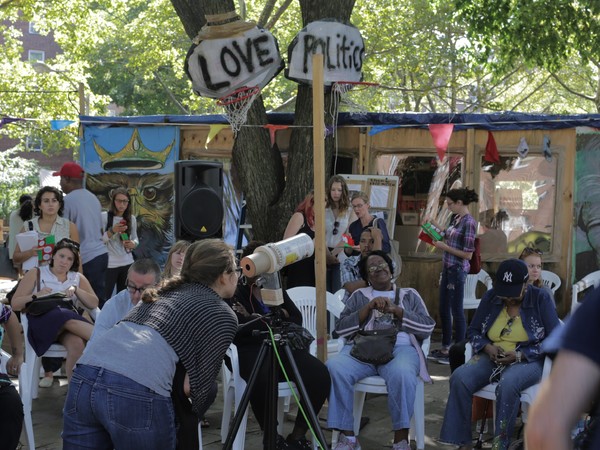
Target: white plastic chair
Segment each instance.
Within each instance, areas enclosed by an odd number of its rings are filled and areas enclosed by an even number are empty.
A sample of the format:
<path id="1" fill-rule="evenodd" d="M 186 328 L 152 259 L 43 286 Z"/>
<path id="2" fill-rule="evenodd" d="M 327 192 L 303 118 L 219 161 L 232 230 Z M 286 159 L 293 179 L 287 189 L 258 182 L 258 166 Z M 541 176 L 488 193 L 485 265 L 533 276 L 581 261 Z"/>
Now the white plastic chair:
<path id="1" fill-rule="evenodd" d="M 477 309 L 482 298 L 477 298 L 476 293 L 477 286 L 480 281 L 482 283 L 486 286 L 487 290 L 491 289 L 493 286 L 492 280 L 488 273 L 484 270 L 480 270 L 479 274 L 467 275 L 465 282 L 464 290 L 463 305 L 463 309 Z"/>
<path id="2" fill-rule="evenodd" d="M 357 437 L 360 431 L 360 425 L 366 394 L 367 393 L 388 394 L 387 388 L 384 379 L 379 376 L 372 376 L 363 379 L 355 384 L 354 403 L 353 407 L 354 425 L 354 432 Z M 424 401 L 424 383 L 420 376 L 417 384 L 413 416 L 411 419 L 411 425 L 409 433 L 409 439 L 414 436 L 418 450 L 423 450 L 425 447 L 425 424 Z M 431 339 L 427 338 L 423 342 L 421 347 L 426 359 L 430 348 Z M 332 440 L 336 443 L 339 432 L 335 431 Z"/>
<path id="3" fill-rule="evenodd" d="M 547 378 L 550 373 L 552 362 L 550 358 L 546 357 L 544 363 L 542 377 L 540 383 L 534 385 L 522 391 L 520 399 L 521 404 L 522 418 L 523 423 L 526 423 L 527 419 L 528 410 L 534 401 L 542 381 Z M 496 393 L 495 393 L 498 383 L 494 382 L 487 385 L 472 395 L 486 399 L 491 400 L 495 403 L 496 399 Z M 469 361 L 473 355 L 472 354 L 472 345 L 467 342 L 465 349 L 465 361 Z M 494 404 L 493 412 L 495 420 L 495 406 Z"/>
<path id="4" fill-rule="evenodd" d="M 550 271 L 546 270 L 542 270 L 541 274 L 541 278 L 543 283 L 546 287 L 550 288 L 553 294 L 556 292 L 561 285 L 561 281 L 560 277 L 556 274 Z"/>
<path id="5" fill-rule="evenodd" d="M 223 361 L 222 370 L 223 396 L 224 402 L 221 427 L 221 442 L 225 443 L 229 430 L 231 417 L 239 408 L 243 394 L 246 388 L 246 381 L 240 376 L 239 365 L 239 360 L 236 346 L 232 343 L 226 353 L 231 363 L 231 371 Z M 278 385 L 278 410 L 277 415 L 278 425 L 277 429 L 279 434 L 282 434 L 284 421 L 285 399 L 290 397 L 293 394 L 292 389 L 287 382 L 280 382 Z M 248 410 L 246 410 L 233 444 L 232 450 L 243 450 L 245 445 L 245 439 L 248 414 Z M 291 386 L 295 389 L 294 382 Z"/>
<path id="6" fill-rule="evenodd" d="M 28 322 L 26 314 L 21 314 L 21 322 L 23 329 L 25 347 L 25 351 L 24 355 L 25 361 L 22 366 L 19 376 L 19 391 L 23 405 L 24 420 L 28 444 L 28 448 L 35 450 L 35 441 L 33 429 L 31 413 L 32 409 L 32 400 L 38 397 L 38 384 L 41 366 L 41 357 L 37 356 L 28 339 Z M 67 358 L 67 349 L 62 345 L 54 342 L 43 356 L 48 357 Z M 96 318 L 97 314 L 100 310 L 96 308 L 89 312 L 92 319 Z"/>
<path id="7" fill-rule="evenodd" d="M 572 314 L 579 305 L 578 298 L 578 294 L 582 292 L 591 287 L 598 287 L 600 284 L 600 270 L 591 273 L 585 276 L 579 281 L 572 286 L 572 297 L 571 312 Z"/>
<path id="8" fill-rule="evenodd" d="M 316 287 L 301 286 L 288 289 L 287 293 L 296 306 L 301 311 L 303 321 L 303 325 L 316 340 L 317 335 L 316 318 L 317 313 L 316 302 Z M 343 303 L 340 311 L 340 305 L 336 300 L 334 294 L 327 292 L 327 308 L 331 316 L 338 317 L 343 309 Z M 332 355 L 338 352 L 338 344 L 337 339 L 330 339 L 327 343 L 327 349 L 328 355 Z M 311 354 L 316 355 L 316 342 L 311 343 Z M 334 323 L 335 330 L 335 319 L 330 318 Z"/>

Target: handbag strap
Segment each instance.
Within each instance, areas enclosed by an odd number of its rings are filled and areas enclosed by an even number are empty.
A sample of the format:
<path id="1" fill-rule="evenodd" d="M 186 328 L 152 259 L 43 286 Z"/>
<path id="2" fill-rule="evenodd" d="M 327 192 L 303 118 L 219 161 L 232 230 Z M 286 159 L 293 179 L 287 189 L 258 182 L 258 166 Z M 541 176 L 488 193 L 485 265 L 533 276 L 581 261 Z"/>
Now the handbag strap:
<path id="1" fill-rule="evenodd" d="M 40 290 L 40 268 L 38 267 L 36 267 L 36 271 L 37 285 L 37 292 L 41 291 Z"/>

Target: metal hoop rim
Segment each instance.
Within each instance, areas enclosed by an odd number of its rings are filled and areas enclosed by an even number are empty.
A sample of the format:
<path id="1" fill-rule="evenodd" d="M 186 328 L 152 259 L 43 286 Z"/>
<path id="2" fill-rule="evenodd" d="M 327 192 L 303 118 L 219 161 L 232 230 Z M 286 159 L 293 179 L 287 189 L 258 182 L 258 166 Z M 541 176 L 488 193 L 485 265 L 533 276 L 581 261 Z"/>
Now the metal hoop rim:
<path id="1" fill-rule="evenodd" d="M 244 86 L 237 89 L 231 93 L 219 98 L 217 102 L 217 106 L 227 106 L 236 103 L 240 102 L 253 96 L 259 94 L 260 90 L 259 86 Z M 236 95 L 246 92 L 241 97 Z"/>

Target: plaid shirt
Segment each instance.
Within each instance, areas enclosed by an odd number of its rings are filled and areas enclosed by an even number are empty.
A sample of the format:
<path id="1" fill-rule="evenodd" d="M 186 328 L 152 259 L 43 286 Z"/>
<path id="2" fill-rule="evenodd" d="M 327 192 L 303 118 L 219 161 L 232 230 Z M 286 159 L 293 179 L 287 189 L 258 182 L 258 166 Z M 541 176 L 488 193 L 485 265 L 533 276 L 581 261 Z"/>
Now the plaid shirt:
<path id="1" fill-rule="evenodd" d="M 461 218 L 457 214 L 452 217 L 450 226 L 445 230 L 445 243 L 449 246 L 467 252 L 474 252 L 474 242 L 476 234 L 477 224 L 474 218 L 469 213 Z M 468 273 L 470 268 L 470 264 L 469 260 L 458 257 L 448 252 L 444 252 L 443 257 L 443 264 L 445 269 L 457 265 L 461 265 L 464 271 Z"/>

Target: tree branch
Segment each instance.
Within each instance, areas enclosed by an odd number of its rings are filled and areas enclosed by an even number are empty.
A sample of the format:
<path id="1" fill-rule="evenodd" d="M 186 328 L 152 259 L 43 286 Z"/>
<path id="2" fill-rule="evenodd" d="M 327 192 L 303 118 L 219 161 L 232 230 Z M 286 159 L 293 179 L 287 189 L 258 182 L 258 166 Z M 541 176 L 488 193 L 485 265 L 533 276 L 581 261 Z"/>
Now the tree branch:
<path id="1" fill-rule="evenodd" d="M 571 88 L 562 81 L 555 73 L 551 72 L 552 79 L 553 77 L 555 81 L 556 81 L 568 92 L 576 96 L 592 102 L 595 104 L 597 100 L 593 98 L 579 92 Z"/>
<path id="2" fill-rule="evenodd" d="M 292 0 L 285 0 L 283 4 L 280 6 L 276 12 L 269 21 L 265 27 L 267 30 L 271 30 L 279 19 L 288 8 L 292 2 Z"/>

